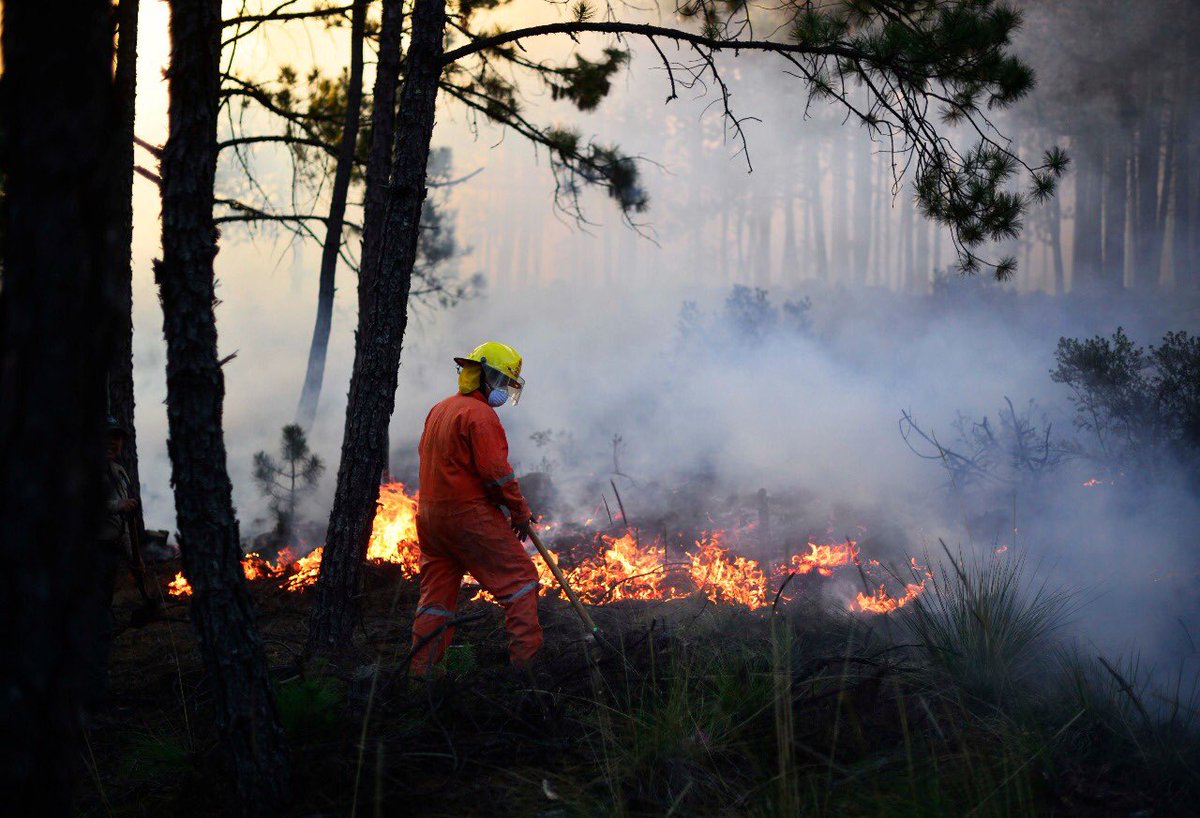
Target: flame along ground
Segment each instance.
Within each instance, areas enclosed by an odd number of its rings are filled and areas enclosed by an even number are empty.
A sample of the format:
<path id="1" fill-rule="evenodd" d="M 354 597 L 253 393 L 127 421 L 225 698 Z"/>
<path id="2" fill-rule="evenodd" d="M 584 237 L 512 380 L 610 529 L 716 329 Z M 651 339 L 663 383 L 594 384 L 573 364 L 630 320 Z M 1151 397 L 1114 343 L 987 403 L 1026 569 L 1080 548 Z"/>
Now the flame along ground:
<path id="1" fill-rule="evenodd" d="M 656 539 L 643 543 L 632 531 L 618 537 L 597 533 L 594 537 L 602 552 L 573 566 L 562 566 L 570 583 L 586 603 L 598 605 L 625 599 L 670 600 L 701 593 L 715 602 L 744 605 L 753 610 L 771 603 L 777 590 L 790 574 L 830 576 L 837 570 L 853 564 L 859 571 L 865 587 L 869 588 L 867 573 L 878 574 L 878 560 L 861 560 L 856 540 L 839 543 L 812 543 L 772 569 L 766 569 L 756 560 L 735 554 L 726 543 L 728 532 L 718 530 L 706 533 L 687 552 L 684 559 L 669 561 L 666 546 Z M 417 494 L 408 494 L 400 482 L 382 485 L 367 555 L 373 562 L 397 564 L 406 578 L 416 578 L 420 566 L 416 526 Z M 243 570 L 248 580 L 276 579 L 287 591 L 300 591 L 316 582 L 323 548 L 318 547 L 299 559 L 285 548 L 272 563 L 253 552 L 242 559 Z M 925 578 L 906 584 L 904 593 L 893 597 L 883 583 L 866 593 L 860 591 L 848 605 L 850 610 L 883 614 L 903 606 L 924 592 Z M 544 594 L 559 593 L 557 583 L 543 559 L 535 557 Z M 179 597 L 191 595 L 192 589 L 181 572 L 169 584 L 169 594 Z M 914 576 L 928 577 L 928 572 L 912 560 Z M 480 591 L 474 599 L 488 599 L 486 592 Z"/>

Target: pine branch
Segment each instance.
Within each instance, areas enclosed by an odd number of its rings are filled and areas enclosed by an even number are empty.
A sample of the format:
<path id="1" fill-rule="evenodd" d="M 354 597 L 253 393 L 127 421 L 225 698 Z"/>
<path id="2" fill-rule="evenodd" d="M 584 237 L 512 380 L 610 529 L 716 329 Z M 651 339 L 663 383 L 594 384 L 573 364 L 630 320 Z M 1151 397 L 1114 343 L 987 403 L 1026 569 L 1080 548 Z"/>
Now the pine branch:
<path id="1" fill-rule="evenodd" d="M 790 43 L 767 40 L 754 40 L 720 39 L 662 26 L 616 22 L 570 22 L 549 24 L 504 32 L 492 36 L 479 38 L 468 44 L 447 52 L 443 58 L 443 64 L 448 65 L 468 56 L 524 39 L 557 34 L 572 36 L 585 33 L 601 33 L 659 38 L 712 50 L 757 51 L 836 57 L 857 61 L 868 61 L 870 57 L 866 52 L 843 45 L 814 45 L 806 43 Z"/>

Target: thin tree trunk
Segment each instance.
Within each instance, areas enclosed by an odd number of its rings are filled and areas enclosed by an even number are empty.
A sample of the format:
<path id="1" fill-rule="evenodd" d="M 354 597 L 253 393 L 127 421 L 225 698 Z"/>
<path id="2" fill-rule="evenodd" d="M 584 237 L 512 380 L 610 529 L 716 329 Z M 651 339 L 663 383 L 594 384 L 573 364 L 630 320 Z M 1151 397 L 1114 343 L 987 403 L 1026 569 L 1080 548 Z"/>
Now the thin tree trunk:
<path id="1" fill-rule="evenodd" d="M 806 152 L 808 163 L 806 174 L 808 184 L 806 209 L 808 213 L 812 239 L 811 246 L 818 279 L 823 282 L 829 282 L 829 264 L 823 198 L 821 190 L 822 172 L 819 151 L 819 143 L 815 142 L 811 150 Z"/>
<path id="2" fill-rule="evenodd" d="M 1187 84 L 1181 83 L 1181 111 L 1171 137 L 1175 142 L 1175 200 L 1173 216 L 1174 228 L 1172 239 L 1173 271 L 1176 288 L 1185 291 L 1192 290 L 1199 281 L 1196 274 L 1197 260 L 1192 254 L 1191 239 L 1194 218 L 1193 207 L 1193 147 L 1191 143 L 1190 122 L 1191 107 L 1186 101 Z"/>
<path id="3" fill-rule="evenodd" d="M 785 285 L 794 283 L 799 277 L 799 266 L 795 210 L 795 181 L 796 175 L 794 162 L 789 162 L 784 174 L 782 202 L 784 221 L 784 229 L 781 265 L 782 269 L 781 279 Z"/>
<path id="4" fill-rule="evenodd" d="M 892 157 L 880 155 L 880 164 L 881 182 L 877 189 L 879 201 L 879 215 L 877 220 L 878 246 L 879 250 L 876 256 L 877 277 L 875 283 L 894 290 L 894 284 L 897 261 L 892 238 L 892 230 L 894 218 L 893 170 Z"/>
<path id="5" fill-rule="evenodd" d="M 309 626 L 308 649 L 315 654 L 335 654 L 349 645 L 360 614 L 358 597 L 364 561 L 378 495 L 378 480 L 386 455 L 387 426 L 394 406 L 401 349 L 407 322 L 407 308 L 423 201 L 426 196 L 426 173 L 441 67 L 445 18 L 445 0 L 416 0 L 413 8 L 405 79 L 397 123 L 391 183 L 387 192 L 386 232 L 378 269 L 369 276 L 373 291 L 360 318 L 337 484 Z"/>
<path id="6" fill-rule="evenodd" d="M 1101 228 L 1102 210 L 1100 204 L 1100 186 L 1099 182 L 1103 158 L 1103 148 L 1093 137 L 1081 140 L 1075 188 L 1074 252 L 1072 270 L 1073 285 L 1094 284 L 1101 274 L 1102 232 Z"/>
<path id="7" fill-rule="evenodd" d="M 748 199 L 745 192 L 736 198 L 737 206 L 735 225 L 735 262 L 736 266 L 735 277 L 737 281 L 745 283 L 749 280 L 747 274 L 747 246 L 744 238 L 747 213 L 749 209 Z"/>
<path id="8" fill-rule="evenodd" d="M 111 4 L 105 0 L 80 0 L 66 13 L 54 3 L 4 3 L 0 35 L 4 72 L 0 111 L 5 137 L 0 143 L 0 172 L 5 179 L 0 318 L 0 516 L 2 520 L 0 590 L 0 781 L 8 808 L 50 816 L 71 815 L 83 748 L 80 717 L 90 697 L 97 641 L 108 603 L 99 592 L 94 526 L 100 512 L 105 378 L 119 316 L 112 265 L 116 253 L 113 211 L 95 204 L 109 201 L 117 163 Z"/>
<path id="9" fill-rule="evenodd" d="M 930 235 L 934 228 L 934 223 L 918 215 L 915 220 L 916 241 L 915 245 L 914 278 L 914 290 L 923 293 L 928 292 L 930 281 L 932 277 L 929 258 Z"/>
<path id="10" fill-rule="evenodd" d="M 113 364 L 109 371 L 108 392 L 110 412 L 128 432 L 121 459 L 134 487 L 140 486 L 136 443 L 134 380 L 133 376 L 132 267 L 131 255 L 133 228 L 132 189 L 133 185 L 137 45 L 139 0 L 121 0 L 116 11 L 118 37 L 116 58 L 115 83 L 117 97 L 118 161 L 114 172 L 117 178 L 113 186 L 114 198 L 112 204 L 117 229 L 115 262 L 117 297 L 121 306 L 121 315 L 116 334 Z"/>
<path id="11" fill-rule="evenodd" d="M 858 149 L 858 160 L 855 166 L 854 191 L 854 250 L 852 262 L 852 283 L 862 285 L 867 281 L 869 270 L 873 220 L 872 201 L 873 171 L 874 162 L 870 142 Z"/>
<path id="12" fill-rule="evenodd" d="M 766 288 L 770 287 L 772 279 L 772 239 L 771 241 L 774 197 L 764 190 L 754 199 L 755 207 L 753 230 L 753 238 L 755 245 L 755 257 L 754 274 L 757 285 Z"/>
<path id="13" fill-rule="evenodd" d="M 728 198 L 723 197 L 720 204 L 718 261 L 720 269 L 722 284 L 730 281 L 729 257 L 729 215 L 730 207 Z"/>
<path id="14" fill-rule="evenodd" d="M 900 279 L 899 290 L 904 291 L 911 289 L 914 269 L 914 201 L 902 191 L 900 202 L 901 210 L 899 228 L 899 261 Z"/>
<path id="15" fill-rule="evenodd" d="M 169 134 L 162 161 L 162 260 L 154 265 L 163 309 L 167 356 L 167 404 L 173 484 L 184 573 L 195 592 L 189 608 L 209 684 L 216 724 L 244 812 L 264 815 L 276 813 L 285 799 L 289 782 L 287 758 L 264 653 L 242 567 L 237 521 L 234 514 L 222 427 L 224 379 L 217 357 L 213 263 L 217 250 L 212 210 L 215 168 L 221 38 L 221 0 L 171 0 L 170 32 L 172 47 L 169 73 Z"/>
<path id="16" fill-rule="evenodd" d="M 1158 220 L 1159 208 L 1159 190 L 1162 141 L 1162 112 L 1157 100 L 1151 100 L 1140 124 L 1138 135 L 1135 187 L 1137 204 L 1134 237 L 1135 254 L 1133 274 L 1135 288 L 1148 289 L 1156 286 L 1159 276 L 1159 265 L 1162 246 L 1161 226 Z"/>
<path id="17" fill-rule="evenodd" d="M 1065 294 L 1066 289 L 1065 280 L 1065 269 L 1062 246 L 1061 207 L 1061 196 L 1055 194 L 1047 204 L 1049 242 L 1051 251 L 1053 268 L 1054 294 L 1059 295 Z"/>
<path id="18" fill-rule="evenodd" d="M 1105 166 L 1103 270 L 1103 281 L 1108 286 L 1119 290 L 1123 285 L 1125 274 L 1125 249 L 1126 211 L 1128 195 L 1128 159 L 1130 138 L 1128 134 L 1118 133 L 1109 141 Z"/>
<path id="19" fill-rule="evenodd" d="M 314 421 L 321 391 L 332 321 L 336 272 L 342 241 L 343 225 L 357 142 L 362 105 L 363 47 L 367 0 L 355 0 L 351 18 L 351 58 L 347 92 L 347 107 L 335 173 L 320 269 L 317 310 L 305 378 L 296 415 L 296 423 L 307 429 Z"/>
<path id="20" fill-rule="evenodd" d="M 847 205 L 849 198 L 848 158 L 846 148 L 847 135 L 843 132 L 828 141 L 829 149 L 830 175 L 832 194 L 832 245 L 830 255 L 831 270 L 833 279 L 843 286 L 846 282 L 848 239 L 848 218 Z"/>

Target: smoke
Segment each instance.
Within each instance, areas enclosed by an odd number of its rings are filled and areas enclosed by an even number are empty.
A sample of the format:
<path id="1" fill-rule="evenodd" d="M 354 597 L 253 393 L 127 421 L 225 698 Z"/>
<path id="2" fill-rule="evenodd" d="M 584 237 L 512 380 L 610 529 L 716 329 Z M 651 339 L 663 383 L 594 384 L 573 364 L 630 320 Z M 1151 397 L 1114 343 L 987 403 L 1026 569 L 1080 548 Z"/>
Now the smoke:
<path id="1" fill-rule="evenodd" d="M 958 414 L 994 417 L 1007 395 L 1018 407 L 1033 398 L 1061 435 L 1073 435 L 1066 392 L 1048 378 L 1057 338 L 1111 334 L 1120 324 L 1140 343 L 1156 342 L 1169 329 L 1200 330 L 1194 297 L 1075 292 L 1064 298 L 1024 292 L 1044 288 L 1051 266 L 1045 237 L 1036 238 L 1013 287 L 934 277 L 952 259 L 944 238 L 915 220 L 911 239 L 902 240 L 907 194 L 892 195 L 883 161 L 852 126 L 804 121 L 802 101 L 779 96 L 751 61 L 733 81 L 741 106 L 765 120 L 751 131 L 752 175 L 702 101 L 681 99 L 662 111 L 662 76 L 644 81 L 651 59 L 638 54 L 632 71 L 595 116 L 571 118 L 591 131 L 662 164 L 645 168 L 652 208 L 646 228 L 657 244 L 622 226 L 602 197 L 585 195 L 585 213 L 608 223 L 587 228 L 564 222 L 551 205 L 549 174 L 530 147 L 445 114 L 435 142 L 451 146 L 456 169 L 485 171 L 451 194 L 459 235 L 474 251 L 456 262 L 463 276 L 481 272 L 489 284 L 481 295 L 450 310 L 418 309 L 409 323 L 391 432 L 393 462 L 401 476 L 409 474 L 426 411 L 455 388 L 453 357 L 490 338 L 510 343 L 523 353 L 528 389 L 519 406 L 500 409 L 520 475 L 551 465 L 551 474 L 581 517 L 593 511 L 612 472 L 616 437 L 623 499 L 633 519 L 654 517 L 684 487 L 714 503 L 750 503 L 759 487 L 778 501 L 782 535 L 867 536 L 891 560 L 940 553 L 939 538 L 952 548 L 987 554 L 1002 546 L 1027 554 L 1039 581 L 1077 592 L 1076 633 L 1102 651 L 1169 659 L 1187 652 L 1185 633 L 1197 638 L 1197 498 L 1170 479 L 1143 488 L 1082 485 L 1092 475 L 1076 461 L 1035 485 L 953 494 L 939 465 L 914 456 L 898 433 L 902 409 L 946 441 Z M 249 477 L 253 451 L 272 448 L 283 425 L 292 421 L 312 325 L 319 251 L 268 231 L 253 238 L 230 226 L 218 259 L 221 354 L 239 353 L 226 367 L 226 440 L 244 536 L 266 529 L 266 507 Z M 142 188 L 137 211 L 136 372 L 143 495 L 151 527 L 174 525 L 167 458 L 161 320 L 149 270 L 157 229 L 154 197 Z M 333 494 L 353 349 L 354 278 L 341 270 L 323 396 L 309 445 L 330 464 L 309 514 L 320 520 Z M 725 302 L 734 284 L 766 287 L 778 323 L 746 333 L 725 319 Z M 787 329 L 782 306 L 811 297 L 808 331 Z M 679 328 L 685 301 L 694 303 L 701 319 L 687 335 Z M 1069 191 L 1061 226 L 1068 264 L 1072 253 Z M 552 442 L 539 447 L 531 436 L 548 429 Z M 566 111 L 545 103 L 546 121 Z"/>

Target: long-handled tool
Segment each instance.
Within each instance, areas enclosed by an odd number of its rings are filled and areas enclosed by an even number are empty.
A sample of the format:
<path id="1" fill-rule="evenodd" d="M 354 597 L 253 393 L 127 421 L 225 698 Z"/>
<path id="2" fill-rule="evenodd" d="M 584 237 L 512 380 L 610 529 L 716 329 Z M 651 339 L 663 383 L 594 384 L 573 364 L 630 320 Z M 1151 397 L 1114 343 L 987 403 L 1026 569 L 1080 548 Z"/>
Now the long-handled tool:
<path id="1" fill-rule="evenodd" d="M 540 553 L 592 637 L 598 644 L 601 639 L 601 632 L 584 607 L 580 599 L 568 582 L 565 576 L 559 567 L 555 558 L 542 542 L 539 536 L 530 524 L 530 538 Z"/>

